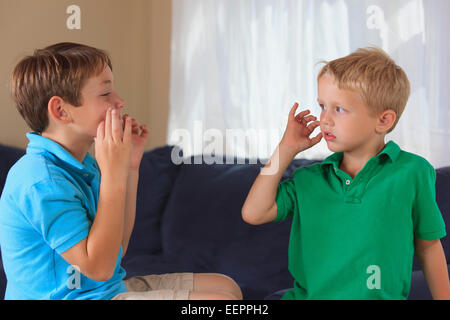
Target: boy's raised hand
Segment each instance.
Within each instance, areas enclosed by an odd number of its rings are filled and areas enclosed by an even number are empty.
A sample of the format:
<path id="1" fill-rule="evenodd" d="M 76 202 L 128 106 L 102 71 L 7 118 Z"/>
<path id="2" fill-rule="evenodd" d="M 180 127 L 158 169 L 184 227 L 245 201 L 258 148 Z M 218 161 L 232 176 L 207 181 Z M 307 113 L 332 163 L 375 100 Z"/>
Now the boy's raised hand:
<path id="1" fill-rule="evenodd" d="M 315 116 L 309 115 L 310 111 L 306 110 L 301 112 L 297 115 L 295 115 L 297 109 L 299 105 L 295 103 L 290 112 L 286 129 L 280 144 L 294 156 L 303 151 L 315 145 L 320 142 L 322 138 L 322 134 L 321 132 L 313 138 L 309 138 L 315 128 L 321 125 Z"/>
<path id="2" fill-rule="evenodd" d="M 127 180 L 130 163 L 131 153 L 131 147 L 132 125 L 131 119 L 125 122 L 124 128 L 122 128 L 121 122 L 118 111 L 110 108 L 107 111 L 105 120 L 100 123 L 97 129 L 97 135 L 95 139 L 95 154 L 102 176 L 114 177 L 114 179 L 120 179 L 120 181 L 125 181 Z"/>
<path id="3" fill-rule="evenodd" d="M 131 144 L 132 146 L 131 153 L 130 170 L 138 170 L 140 165 L 141 160 L 143 155 L 145 146 L 149 132 L 149 131 L 146 125 L 139 125 L 137 121 L 133 118 L 128 116 L 130 115 L 126 114 L 123 116 L 124 126 L 127 119 L 131 119 L 132 128 L 131 131 Z M 141 129 L 141 133 L 139 135 L 139 129 Z"/>

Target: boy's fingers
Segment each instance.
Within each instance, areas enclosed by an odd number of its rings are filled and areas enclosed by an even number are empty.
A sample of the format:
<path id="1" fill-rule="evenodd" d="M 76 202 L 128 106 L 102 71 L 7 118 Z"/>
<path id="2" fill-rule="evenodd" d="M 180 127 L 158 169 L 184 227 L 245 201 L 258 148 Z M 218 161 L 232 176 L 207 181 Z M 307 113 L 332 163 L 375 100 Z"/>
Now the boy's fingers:
<path id="1" fill-rule="evenodd" d="M 140 136 L 144 138 L 146 138 L 148 136 L 149 132 L 149 131 L 146 125 L 144 125 L 140 126 L 140 127 L 142 131 Z"/>
<path id="2" fill-rule="evenodd" d="M 127 118 L 130 118 L 132 122 L 132 133 L 134 134 L 138 134 L 139 130 L 139 125 L 137 121 L 138 120 L 136 120 L 128 115 L 129 114 L 125 114 L 122 118 L 124 122 L 123 123 L 123 128 L 125 128 L 125 122 Z"/>
<path id="3" fill-rule="evenodd" d="M 112 112 L 112 135 L 115 142 L 119 142 L 122 141 L 123 134 L 123 130 L 121 126 L 121 123 L 118 112 L 115 108 Z"/>
<path id="4" fill-rule="evenodd" d="M 302 116 L 302 112 L 295 117 L 295 118 L 298 122 L 306 124 L 312 121 L 318 120 L 317 119 L 316 117 L 312 115 L 306 116 L 307 117 Z"/>
<path id="5" fill-rule="evenodd" d="M 318 119 L 314 116 L 312 115 L 310 115 L 304 118 L 307 124 L 308 123 L 312 121 L 316 121 Z"/>
<path id="6" fill-rule="evenodd" d="M 103 121 L 98 125 L 96 139 L 104 140 L 102 139 L 104 139 L 105 121 Z"/>
<path id="7" fill-rule="evenodd" d="M 139 125 L 137 121 L 133 118 L 131 118 L 132 124 L 132 134 L 134 134 L 138 135 L 139 133 Z"/>
<path id="8" fill-rule="evenodd" d="M 125 138 L 125 131 L 127 120 L 131 121 L 130 122 L 131 132 L 132 135 L 138 135 L 141 137 L 145 138 L 148 136 L 149 132 L 148 128 L 144 125 L 139 125 L 138 121 L 127 114 L 124 114 L 122 118 L 123 119 L 124 135 Z M 141 130 L 141 134 L 139 134 L 139 129 Z"/>
<path id="9" fill-rule="evenodd" d="M 305 118 L 306 119 L 305 117 L 310 113 L 310 110 L 304 110 L 294 117 L 294 119 L 298 121 L 298 122 L 302 122 L 303 121 L 299 121 Z M 313 117 L 312 115 L 311 117 Z"/>
<path id="10" fill-rule="evenodd" d="M 307 126 L 310 131 L 313 132 L 315 129 L 316 128 L 320 126 L 320 121 L 316 121 Z"/>
<path id="11" fill-rule="evenodd" d="M 122 120 L 123 131 L 124 129 L 125 131 L 125 126 L 126 120 L 129 116 L 128 114 L 124 114 L 122 117 L 123 122 Z"/>
<path id="12" fill-rule="evenodd" d="M 106 113 L 105 122 L 105 132 L 104 137 L 108 139 L 112 138 L 111 131 L 111 108 L 109 108 Z"/>
<path id="13" fill-rule="evenodd" d="M 294 119 L 295 117 L 295 113 L 299 105 L 297 104 L 299 103 L 295 103 L 291 109 L 289 115 L 289 119 Z"/>
<path id="14" fill-rule="evenodd" d="M 123 141 L 125 144 L 129 144 L 131 143 L 132 129 L 132 123 L 130 118 L 128 117 L 125 122 L 125 128 L 123 136 Z"/>
<path id="15" fill-rule="evenodd" d="M 321 131 L 318 135 L 311 139 L 312 146 L 313 145 L 314 145 L 320 142 L 322 138 L 322 133 Z"/>

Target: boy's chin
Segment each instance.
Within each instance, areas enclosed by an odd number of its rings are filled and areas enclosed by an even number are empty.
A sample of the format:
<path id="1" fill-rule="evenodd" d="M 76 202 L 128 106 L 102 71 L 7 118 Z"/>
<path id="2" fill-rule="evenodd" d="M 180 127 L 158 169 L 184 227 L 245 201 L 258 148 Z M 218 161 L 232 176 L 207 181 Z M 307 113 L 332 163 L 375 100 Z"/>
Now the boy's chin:
<path id="1" fill-rule="evenodd" d="M 332 142 L 326 141 L 327 146 L 330 151 L 334 152 L 338 152 L 340 151 L 335 151 L 338 149 L 334 143 Z"/>
<path id="2" fill-rule="evenodd" d="M 327 146 L 330 151 L 333 152 L 337 153 L 338 152 L 344 152 L 344 148 L 339 146 L 335 141 L 327 141 Z"/>

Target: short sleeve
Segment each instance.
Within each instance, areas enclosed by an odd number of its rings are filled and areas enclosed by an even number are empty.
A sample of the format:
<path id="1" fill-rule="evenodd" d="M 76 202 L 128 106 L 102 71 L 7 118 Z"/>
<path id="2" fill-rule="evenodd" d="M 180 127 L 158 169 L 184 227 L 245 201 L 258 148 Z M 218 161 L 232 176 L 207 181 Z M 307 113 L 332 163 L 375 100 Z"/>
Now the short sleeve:
<path id="1" fill-rule="evenodd" d="M 445 224 L 442 215 L 436 202 L 435 190 L 436 174 L 435 170 L 428 162 L 426 167 L 421 175 L 417 184 L 417 192 L 413 207 L 414 237 L 430 241 L 440 239 L 446 236 Z"/>
<path id="2" fill-rule="evenodd" d="M 25 206 L 23 212 L 27 219 L 38 233 L 40 233 L 46 243 L 60 255 L 88 236 L 91 224 L 88 217 L 88 213 L 82 204 L 82 198 L 79 190 L 72 184 L 68 181 L 60 179 L 48 179 L 37 183 L 30 187 L 25 196 L 24 202 Z"/>
<path id="3" fill-rule="evenodd" d="M 277 216 L 275 221 L 283 221 L 289 218 L 292 218 L 294 213 L 297 209 L 297 204 L 295 186 L 293 179 L 287 179 L 279 184 L 278 186 L 276 199 L 277 209 Z"/>

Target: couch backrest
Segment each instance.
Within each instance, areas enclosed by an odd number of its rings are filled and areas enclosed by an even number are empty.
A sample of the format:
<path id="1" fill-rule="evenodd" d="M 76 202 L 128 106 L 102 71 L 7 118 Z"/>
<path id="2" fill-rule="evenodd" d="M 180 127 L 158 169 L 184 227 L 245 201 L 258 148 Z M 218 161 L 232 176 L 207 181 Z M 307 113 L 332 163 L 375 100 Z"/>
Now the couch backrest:
<path id="1" fill-rule="evenodd" d="M 161 221 L 164 210 L 180 168 L 171 161 L 172 146 L 164 146 L 166 147 L 157 148 L 144 154 L 141 163 L 137 197 L 135 225 L 130 240 L 126 256 L 132 256 L 139 253 L 152 254 L 162 253 L 161 228 Z"/>
<path id="2" fill-rule="evenodd" d="M 1 195 L 6 179 L 8 171 L 17 160 L 25 154 L 25 150 L 13 147 L 6 146 L 2 145 L 0 145 L 0 195 Z"/>
<path id="3" fill-rule="evenodd" d="M 162 218 L 162 240 L 164 254 L 178 259 L 181 263 L 180 269 L 196 272 L 216 272 L 228 275 L 245 288 L 252 288 L 267 294 L 279 288 L 292 286 L 292 279 L 287 268 L 288 242 L 291 222 L 287 221 L 259 226 L 251 226 L 242 220 L 241 209 L 250 188 L 261 168 L 261 164 L 183 164 L 176 181 Z M 248 284 L 249 279 L 266 279 L 256 283 Z M 252 292 L 245 292 L 248 299 L 252 298 Z"/>

